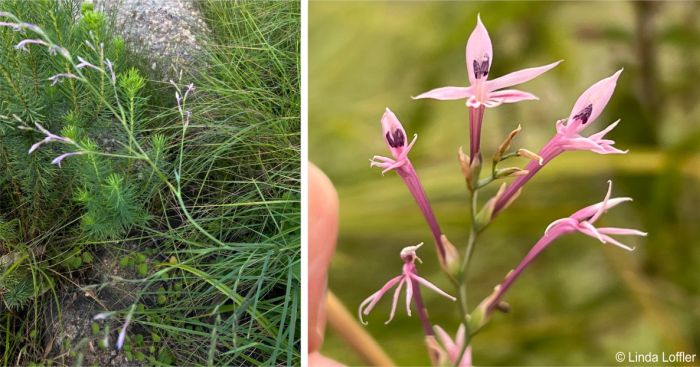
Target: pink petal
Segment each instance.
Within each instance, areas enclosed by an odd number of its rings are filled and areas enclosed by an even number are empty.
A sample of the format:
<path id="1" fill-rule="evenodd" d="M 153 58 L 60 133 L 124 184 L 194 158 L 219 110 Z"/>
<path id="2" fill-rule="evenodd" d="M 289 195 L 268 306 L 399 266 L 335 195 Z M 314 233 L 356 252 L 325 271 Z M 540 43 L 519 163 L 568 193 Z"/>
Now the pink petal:
<path id="1" fill-rule="evenodd" d="M 605 239 L 606 243 L 609 243 L 626 250 L 630 251 L 634 251 L 635 248 L 624 244 L 607 235 L 603 235 L 601 236 Z"/>
<path id="2" fill-rule="evenodd" d="M 525 92 L 513 89 L 507 89 L 509 90 L 504 90 L 492 92 L 488 94 L 488 102 L 484 104 L 488 107 L 493 107 L 490 104 L 494 106 L 494 107 L 503 103 L 513 103 L 526 100 L 535 100 L 540 99 L 532 94 Z M 497 103 L 494 105 L 492 104 Z"/>
<path id="3" fill-rule="evenodd" d="M 607 192 L 600 206 L 598 211 L 588 220 L 588 222 L 593 223 L 607 210 L 607 206 L 611 195 L 612 189 L 612 181 L 608 179 L 608 187 Z"/>
<path id="4" fill-rule="evenodd" d="M 48 138 L 46 138 L 36 143 L 31 146 L 28 152 L 28 154 L 32 154 L 35 151 L 42 145 L 48 141 Z"/>
<path id="5" fill-rule="evenodd" d="M 66 153 L 59 156 L 54 159 L 51 163 L 54 164 L 59 165 L 57 166 L 61 167 L 61 162 L 66 158 L 71 156 L 80 155 L 84 153 L 85 152 L 69 152 L 71 153 Z"/>
<path id="6" fill-rule="evenodd" d="M 602 139 L 605 135 L 611 131 L 619 124 L 620 120 L 618 118 L 618 120 L 614 122 L 599 132 L 589 136 L 589 138 L 593 140 L 597 140 Z"/>
<path id="7" fill-rule="evenodd" d="M 457 299 L 443 291 L 439 288 L 425 279 L 413 273 L 410 273 L 409 276 L 413 279 L 415 280 L 439 294 L 454 301 Z"/>
<path id="8" fill-rule="evenodd" d="M 367 315 L 376 304 L 383 296 L 387 292 L 404 277 L 400 275 L 393 278 L 386 283 L 379 291 L 375 292 L 372 297 L 377 295 L 365 310 L 364 314 Z"/>
<path id="9" fill-rule="evenodd" d="M 455 344 L 461 348 L 464 344 L 466 336 L 466 330 L 464 324 L 460 324 L 457 333 L 455 340 Z"/>
<path id="10" fill-rule="evenodd" d="M 486 82 L 485 87 L 488 91 L 492 91 L 524 83 L 535 78 L 558 65 L 562 60 L 555 62 L 544 66 L 529 68 L 513 72 Z"/>
<path id="11" fill-rule="evenodd" d="M 572 218 L 578 221 L 586 220 L 594 215 L 599 210 L 603 204 L 602 202 L 587 207 L 580 210 L 570 216 Z M 624 202 L 632 201 L 633 199 L 629 197 L 622 197 L 618 198 L 613 198 L 608 200 L 606 204 L 605 210 L 609 210 L 609 209 L 618 205 Z"/>
<path id="12" fill-rule="evenodd" d="M 125 342 L 126 332 L 128 324 L 124 324 L 118 336 L 118 339 L 116 344 L 116 348 L 120 351 L 123 346 L 124 342 Z"/>
<path id="13" fill-rule="evenodd" d="M 380 297 L 378 297 L 379 292 L 375 292 L 364 300 L 363 301 L 358 308 L 358 317 L 363 325 L 367 325 L 367 322 L 363 320 L 362 316 L 363 314 L 367 315 L 372 309 L 374 305 L 371 303 L 377 303 L 373 301 L 380 299 Z M 365 308 L 366 304 L 370 304 L 369 306 Z"/>
<path id="14" fill-rule="evenodd" d="M 415 97 L 411 97 L 414 99 L 421 99 L 428 98 L 440 100 L 453 100 L 464 99 L 468 98 L 473 95 L 473 87 L 457 87 L 449 86 L 445 87 L 437 88 L 421 94 Z"/>
<path id="15" fill-rule="evenodd" d="M 358 315 L 362 323 L 366 324 L 362 318 L 362 314 L 368 315 L 383 296 L 389 290 L 404 277 L 400 275 L 395 277 L 390 280 L 378 291 L 374 293 L 362 302 L 358 309 Z"/>
<path id="16" fill-rule="evenodd" d="M 647 235 L 647 234 L 648 233 L 633 229 L 622 228 L 608 227 L 602 227 L 597 229 L 601 234 L 623 235 L 648 236 Z"/>
<path id="17" fill-rule="evenodd" d="M 599 140 L 597 141 L 590 138 L 586 138 L 579 136 L 577 137 L 563 140 L 562 147 L 563 149 L 571 151 L 578 150 L 586 150 L 601 154 L 624 154 L 628 152 L 620 150 L 611 145 L 615 142 L 611 140 Z"/>
<path id="18" fill-rule="evenodd" d="M 131 307 L 129 312 L 119 334 L 118 339 L 116 345 L 116 347 L 119 351 L 122 348 L 125 340 L 126 334 L 127 329 L 131 321 L 132 316 L 136 307 L 135 303 Z"/>
<path id="19" fill-rule="evenodd" d="M 492 60 L 492 44 L 490 38 L 486 29 L 481 21 L 480 16 L 477 16 L 477 25 L 469 37 L 466 48 L 466 59 L 469 81 L 473 85 L 477 79 L 475 76 L 474 71 L 474 64 L 482 65 L 486 65 L 486 71 L 489 71 Z M 484 79 L 487 77 L 481 76 L 478 79 Z"/>
<path id="20" fill-rule="evenodd" d="M 115 312 L 103 312 L 95 315 L 92 319 L 93 320 L 102 320 L 106 319 L 114 313 Z"/>
<path id="21" fill-rule="evenodd" d="M 407 315 L 411 317 L 411 307 L 410 309 L 413 292 L 413 287 L 411 283 L 407 281 L 406 299 L 405 297 L 406 303 L 406 307 Z"/>
<path id="22" fill-rule="evenodd" d="M 370 161 L 370 167 L 378 167 L 383 169 L 382 174 L 383 175 L 387 172 L 392 169 L 397 162 L 394 160 L 390 158 L 379 156 L 374 156 Z"/>
<path id="23" fill-rule="evenodd" d="M 387 107 L 381 119 L 382 131 L 386 143 L 393 156 L 398 160 L 407 145 L 407 135 L 401 123 L 393 112 Z"/>
<path id="24" fill-rule="evenodd" d="M 391 310 L 389 319 L 384 323 L 387 324 L 391 322 L 395 314 L 396 308 L 398 302 L 398 298 L 400 294 L 400 291 L 405 283 L 409 283 L 408 279 L 402 276 L 401 278 L 402 278 L 397 287 L 394 293 L 393 297 Z M 406 286 L 410 287 L 410 283 Z"/>
<path id="25" fill-rule="evenodd" d="M 437 337 L 439 338 L 440 342 L 445 349 L 449 354 L 449 351 L 455 348 L 455 344 L 452 340 L 450 336 L 446 333 L 444 329 L 437 325 L 434 325 L 435 332 Z"/>
<path id="26" fill-rule="evenodd" d="M 461 360 L 458 365 L 460 367 L 471 367 L 472 365 L 472 350 L 471 346 L 468 346 Z"/>
<path id="27" fill-rule="evenodd" d="M 564 232 L 573 230 L 578 222 L 577 220 L 570 218 L 563 218 L 554 221 L 547 226 L 544 233 L 545 235 L 549 235 L 550 232 L 555 229 L 558 229 L 557 233 L 553 236 L 557 237 Z"/>
<path id="28" fill-rule="evenodd" d="M 41 125 L 40 124 L 35 122 L 35 127 L 42 133 L 48 136 L 53 135 L 52 133 L 51 133 Z"/>
<path id="29" fill-rule="evenodd" d="M 622 150 L 618 149 L 611 145 L 615 142 L 604 140 L 601 144 L 600 149 L 594 151 L 595 153 L 602 154 L 626 154 L 630 151 L 626 150 Z"/>
<path id="30" fill-rule="evenodd" d="M 602 243 L 606 243 L 605 239 L 602 236 L 598 231 L 591 223 L 587 221 L 584 221 L 580 223 L 580 227 L 578 228 L 580 232 L 597 239 Z"/>
<path id="31" fill-rule="evenodd" d="M 623 69 L 621 69 L 609 77 L 601 80 L 590 87 L 578 98 L 572 110 L 567 124 L 576 132 L 579 132 L 596 119 L 608 103 L 615 89 L 617 80 Z"/>
<path id="32" fill-rule="evenodd" d="M 403 151 L 401 155 L 401 159 L 405 159 L 410 151 L 413 147 L 415 144 L 417 140 L 418 134 L 414 134 L 414 136 L 411 142 Z"/>

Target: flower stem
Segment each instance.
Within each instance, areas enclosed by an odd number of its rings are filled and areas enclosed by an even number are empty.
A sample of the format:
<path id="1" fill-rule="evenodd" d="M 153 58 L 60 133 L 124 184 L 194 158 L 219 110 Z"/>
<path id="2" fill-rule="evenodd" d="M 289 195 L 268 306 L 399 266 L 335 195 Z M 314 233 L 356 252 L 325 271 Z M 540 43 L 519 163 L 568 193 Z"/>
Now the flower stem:
<path id="1" fill-rule="evenodd" d="M 469 313 L 468 302 L 468 292 L 467 281 L 469 264 L 477 241 L 478 233 L 474 224 L 476 216 L 478 193 L 478 188 L 473 188 L 467 185 L 468 190 L 470 193 L 470 198 L 468 208 L 471 220 L 470 229 L 470 233 L 463 262 L 460 269 L 460 276 L 457 281 L 457 292 L 460 310 L 460 314 L 463 324 L 466 329 L 465 334 L 465 341 L 455 361 L 455 367 L 461 361 L 471 339 L 471 332 L 468 317 Z"/>
<path id="2" fill-rule="evenodd" d="M 439 256 L 441 260 L 445 258 L 445 250 L 441 238 L 442 232 L 418 177 L 417 174 L 410 161 L 407 161 L 404 165 L 397 170 L 398 173 L 404 181 L 419 207 L 425 219 L 429 226 L 434 238 Z"/>
<path id="3" fill-rule="evenodd" d="M 425 334 L 427 336 L 433 336 L 434 334 L 433 329 L 428 316 L 427 311 L 424 305 L 418 282 L 411 280 L 410 284 L 412 288 L 412 297 Z M 417 271 L 414 264 L 411 265 L 413 273 L 417 275 Z"/>
<path id="4" fill-rule="evenodd" d="M 476 229 L 475 222 L 477 214 L 477 209 L 478 189 L 471 192 L 469 209 L 471 218 L 470 233 L 464 258 L 463 263 L 461 269 L 463 276 L 463 281 L 466 282 L 466 278 L 469 267 L 473 253 L 474 249 L 476 245 L 478 233 Z"/>
<path id="5" fill-rule="evenodd" d="M 523 271 L 534 259 L 544 249 L 555 239 L 565 232 L 560 231 L 557 233 L 544 234 L 521 261 L 516 268 L 507 274 L 507 275 L 497 288 L 496 292 L 492 299 L 488 305 L 486 314 L 489 315 L 498 304 L 505 293 Z"/>

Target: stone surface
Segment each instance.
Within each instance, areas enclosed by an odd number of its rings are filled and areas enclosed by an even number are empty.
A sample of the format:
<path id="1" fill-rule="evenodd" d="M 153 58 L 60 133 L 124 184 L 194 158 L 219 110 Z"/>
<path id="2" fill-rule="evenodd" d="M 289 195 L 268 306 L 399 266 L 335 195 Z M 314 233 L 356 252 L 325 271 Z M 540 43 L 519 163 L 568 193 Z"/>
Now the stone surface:
<path id="1" fill-rule="evenodd" d="M 92 334 L 93 317 L 99 313 L 107 310 L 111 311 L 126 310 L 135 300 L 139 285 L 120 281 L 122 279 L 138 279 L 138 275 L 133 271 L 118 266 L 120 255 L 106 251 L 97 254 L 91 268 L 85 271 L 86 280 L 93 285 L 64 294 L 61 299 L 60 316 L 54 302 L 46 317 L 47 327 L 50 337 L 47 341 L 49 350 L 48 356 L 55 359 L 62 359 L 70 365 L 74 365 L 82 352 L 82 364 L 88 366 L 96 365 L 103 366 L 131 366 L 144 365 L 143 363 L 127 359 L 125 353 L 116 350 L 114 346 L 124 317 L 112 317 L 97 322 L 101 328 L 98 334 Z M 100 348 L 99 343 L 105 338 L 105 327 L 108 323 L 110 327 L 108 348 Z M 74 351 L 75 354 L 65 355 L 65 351 Z M 136 329 L 132 326 L 129 335 Z"/>
<path id="2" fill-rule="evenodd" d="M 195 2 L 186 0 L 94 0 L 95 9 L 115 18 L 115 27 L 132 50 L 148 58 L 152 69 L 165 79 L 178 74 L 180 70 L 194 66 L 195 55 L 202 50 L 202 45 L 205 40 L 204 36 L 207 32 L 207 26 Z"/>

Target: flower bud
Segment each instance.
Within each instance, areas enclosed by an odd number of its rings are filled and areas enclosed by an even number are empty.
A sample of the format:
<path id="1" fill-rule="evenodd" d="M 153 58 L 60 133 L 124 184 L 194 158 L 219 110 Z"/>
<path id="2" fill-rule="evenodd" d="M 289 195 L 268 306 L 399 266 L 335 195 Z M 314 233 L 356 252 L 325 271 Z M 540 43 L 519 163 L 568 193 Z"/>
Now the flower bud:
<path id="1" fill-rule="evenodd" d="M 511 309 L 510 305 L 505 301 L 499 301 L 493 308 L 503 313 L 509 313 Z"/>
<path id="2" fill-rule="evenodd" d="M 493 159 L 494 163 L 498 163 L 501 159 L 504 154 L 510 149 L 512 142 L 515 137 L 522 129 L 520 123 L 517 128 L 509 133 L 505 140 L 501 143 L 497 151 L 494 155 Z"/>
<path id="3" fill-rule="evenodd" d="M 509 168 L 500 169 L 496 169 L 495 173 L 495 177 L 498 178 L 502 178 L 519 176 L 523 176 L 528 174 L 530 172 L 527 170 L 521 169 L 517 167 L 507 167 Z"/>
<path id="4" fill-rule="evenodd" d="M 467 179 L 467 183 L 468 183 L 470 189 L 474 189 L 477 185 L 477 181 L 478 181 L 480 175 L 481 165 L 481 161 L 480 156 L 476 156 L 478 157 L 474 157 L 470 165 L 470 170 L 471 174 L 470 175 Z"/>
<path id="5" fill-rule="evenodd" d="M 474 225 L 477 232 L 478 232 L 485 228 L 490 222 L 492 220 L 496 202 L 504 194 L 506 187 L 506 183 L 503 183 L 500 187 L 496 195 L 487 202 L 475 218 L 475 222 Z"/>
<path id="6" fill-rule="evenodd" d="M 460 258 L 459 253 L 457 249 L 447 238 L 444 234 L 440 236 L 445 250 L 445 254 L 444 259 L 440 257 L 440 264 L 443 270 L 450 276 L 454 277 L 458 275 L 460 268 Z"/>
<path id="7" fill-rule="evenodd" d="M 468 321 L 469 326 L 469 330 L 472 335 L 479 331 L 483 326 L 487 324 L 490 319 L 491 314 L 490 307 L 495 298 L 498 294 L 501 286 L 497 285 L 492 293 L 483 300 L 472 312 L 469 316 Z"/>
<path id="8" fill-rule="evenodd" d="M 528 158 L 532 160 L 537 160 L 541 166 L 542 164 L 543 166 L 543 157 L 535 153 L 523 148 L 519 149 L 516 154 L 519 156 Z"/>
<path id="9" fill-rule="evenodd" d="M 446 351 L 444 349 L 437 341 L 434 335 L 426 336 L 425 340 L 432 366 L 444 366 L 449 365 L 449 358 Z"/>
<path id="10" fill-rule="evenodd" d="M 470 161 L 470 157 L 466 154 L 464 152 L 462 147 L 460 147 L 458 151 L 458 157 L 460 164 L 461 169 L 465 179 L 470 180 L 471 174 Z"/>
<path id="11" fill-rule="evenodd" d="M 481 161 L 480 156 L 474 157 L 474 159 L 470 161 L 470 156 L 464 153 L 464 152 L 461 146 L 458 151 L 458 158 L 460 162 L 460 166 L 463 174 L 470 189 L 474 188 L 477 183 L 479 177 L 481 166 Z"/>

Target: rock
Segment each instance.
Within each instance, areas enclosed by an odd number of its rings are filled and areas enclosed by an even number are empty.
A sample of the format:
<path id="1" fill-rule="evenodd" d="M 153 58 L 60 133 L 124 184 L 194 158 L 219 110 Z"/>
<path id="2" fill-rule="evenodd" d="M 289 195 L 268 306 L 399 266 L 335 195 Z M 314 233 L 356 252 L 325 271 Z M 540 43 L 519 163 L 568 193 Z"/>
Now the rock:
<path id="1" fill-rule="evenodd" d="M 190 68 L 195 66 L 195 55 L 202 51 L 208 29 L 200 11 L 194 1 L 182 0 L 94 0 L 95 10 L 105 13 L 109 17 L 114 17 L 116 30 L 125 40 L 127 45 L 135 52 L 146 57 L 151 65 L 153 70 L 165 80 L 177 76 L 181 70 Z"/>
<path id="2" fill-rule="evenodd" d="M 119 267 L 119 255 L 108 251 L 97 253 L 92 269 L 87 270 L 86 279 L 94 285 L 62 294 L 59 314 L 54 301 L 45 316 L 46 326 L 50 340 L 46 340 L 48 349 L 47 356 L 53 358 L 65 358 L 69 365 L 75 365 L 78 358 L 82 358 L 82 364 L 88 366 L 96 365 L 103 366 L 139 366 L 145 363 L 127 360 L 125 352 L 115 350 L 115 345 L 124 315 L 109 317 L 105 320 L 93 321 L 94 316 L 101 312 L 125 310 L 135 301 L 135 296 L 138 292 L 139 285 L 121 281 L 117 279 L 138 279 L 136 272 Z M 100 347 L 100 343 L 105 337 L 106 325 L 110 325 L 107 348 Z M 99 325 L 99 332 L 95 334 L 91 328 L 94 321 Z M 138 328 L 131 326 L 129 336 Z"/>

